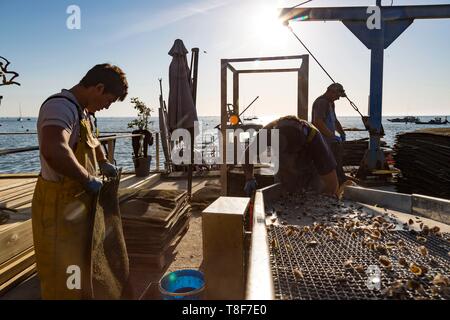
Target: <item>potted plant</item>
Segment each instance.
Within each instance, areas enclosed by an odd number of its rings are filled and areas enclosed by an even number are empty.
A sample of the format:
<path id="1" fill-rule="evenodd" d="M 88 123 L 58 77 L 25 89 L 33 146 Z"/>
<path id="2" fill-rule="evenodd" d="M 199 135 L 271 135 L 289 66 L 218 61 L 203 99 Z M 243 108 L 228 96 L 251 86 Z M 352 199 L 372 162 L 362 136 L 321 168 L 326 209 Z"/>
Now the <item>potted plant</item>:
<path id="1" fill-rule="evenodd" d="M 151 133 L 148 129 L 150 116 L 153 110 L 151 107 L 147 107 L 146 104 L 135 97 L 136 98 L 131 98 L 131 102 L 134 108 L 138 113 L 138 117 L 130 122 L 128 124 L 128 128 L 136 128 L 138 129 L 131 132 L 134 134 L 140 134 L 144 135 L 144 140 L 141 148 L 141 137 L 132 137 L 133 155 L 133 160 L 135 171 L 136 176 L 143 177 L 148 176 L 150 172 L 151 157 L 148 153 L 148 146 L 151 146 L 153 143 L 153 137 Z"/>

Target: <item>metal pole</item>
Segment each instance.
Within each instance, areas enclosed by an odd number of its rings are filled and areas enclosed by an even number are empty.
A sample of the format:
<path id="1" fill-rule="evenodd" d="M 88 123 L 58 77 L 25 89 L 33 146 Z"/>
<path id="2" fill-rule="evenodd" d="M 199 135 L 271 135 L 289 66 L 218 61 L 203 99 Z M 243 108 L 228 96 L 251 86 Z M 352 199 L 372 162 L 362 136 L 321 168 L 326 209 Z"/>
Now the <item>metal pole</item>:
<path id="1" fill-rule="evenodd" d="M 196 104 L 197 91 L 198 73 L 199 51 L 199 48 L 193 48 L 192 50 L 193 66 L 191 62 L 191 72 L 193 73 L 192 80 L 192 93 L 194 104 L 195 106 Z"/>
<path id="2" fill-rule="evenodd" d="M 160 134 L 158 131 L 156 134 L 156 170 L 159 171 L 160 169 L 160 155 L 159 157 L 160 149 L 159 144 L 160 138 Z"/>
<path id="3" fill-rule="evenodd" d="M 369 111 L 371 132 L 370 131 L 369 158 L 367 163 L 369 170 L 378 168 L 377 162 L 381 167 L 384 163 L 383 159 L 379 159 L 379 155 L 382 154 L 379 150 L 380 146 L 380 141 L 382 129 L 382 105 L 383 83 L 383 69 L 384 57 L 383 38 L 380 31 L 380 40 L 376 46 L 371 49 L 371 67 L 370 90 L 370 107 Z"/>
<path id="4" fill-rule="evenodd" d="M 192 93 L 194 105 L 196 107 L 197 86 L 198 76 L 198 70 L 199 52 L 199 48 L 193 48 L 192 53 L 193 65 L 191 61 L 191 73 L 193 74 L 192 83 Z M 190 199 L 192 192 L 193 167 L 194 157 L 194 149 L 195 143 L 194 128 L 192 128 L 191 133 L 191 148 L 190 152 L 191 156 L 190 159 L 190 163 L 188 167 L 188 196 Z"/>

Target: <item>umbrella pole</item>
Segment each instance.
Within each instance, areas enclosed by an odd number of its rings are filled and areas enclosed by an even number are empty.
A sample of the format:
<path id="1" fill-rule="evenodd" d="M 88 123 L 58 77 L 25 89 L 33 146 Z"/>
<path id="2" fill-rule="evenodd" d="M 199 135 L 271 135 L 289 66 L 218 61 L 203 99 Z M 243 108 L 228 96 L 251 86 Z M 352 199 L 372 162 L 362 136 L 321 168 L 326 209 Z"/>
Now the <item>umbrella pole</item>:
<path id="1" fill-rule="evenodd" d="M 193 166 L 194 150 L 194 128 L 190 128 L 192 129 L 189 129 L 191 138 L 191 151 L 190 149 L 191 157 L 191 162 L 188 166 L 188 185 L 187 187 L 188 197 L 189 201 L 191 199 L 192 191 L 193 170 Z"/>
<path id="2" fill-rule="evenodd" d="M 192 75 L 192 93 L 194 105 L 196 107 L 197 86 L 198 74 L 199 48 L 192 48 L 191 62 L 191 66 L 190 71 Z M 187 187 L 188 197 L 190 200 L 192 193 L 192 187 L 193 171 L 194 151 L 195 139 L 194 132 L 194 128 L 190 129 L 191 141 L 191 159 L 190 163 L 188 167 L 188 185 Z"/>

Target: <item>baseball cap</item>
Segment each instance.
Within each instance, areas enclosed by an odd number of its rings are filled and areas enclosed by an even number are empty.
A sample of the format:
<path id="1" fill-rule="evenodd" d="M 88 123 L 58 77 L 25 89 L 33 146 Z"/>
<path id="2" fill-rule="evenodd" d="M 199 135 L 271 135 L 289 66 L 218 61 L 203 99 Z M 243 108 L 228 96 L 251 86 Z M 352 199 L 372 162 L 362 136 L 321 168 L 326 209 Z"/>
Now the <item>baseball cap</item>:
<path id="1" fill-rule="evenodd" d="M 328 90 L 332 90 L 339 93 L 341 97 L 346 97 L 346 95 L 345 91 L 343 87 L 340 83 L 332 83 L 328 88 Z"/>

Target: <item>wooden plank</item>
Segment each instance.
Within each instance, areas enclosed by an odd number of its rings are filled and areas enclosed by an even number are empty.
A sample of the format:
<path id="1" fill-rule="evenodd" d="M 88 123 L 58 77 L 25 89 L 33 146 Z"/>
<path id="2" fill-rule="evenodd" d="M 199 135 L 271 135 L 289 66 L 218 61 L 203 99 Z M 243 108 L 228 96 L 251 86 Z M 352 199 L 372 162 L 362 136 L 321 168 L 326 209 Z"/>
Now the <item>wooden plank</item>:
<path id="1" fill-rule="evenodd" d="M 31 276 L 35 273 L 36 273 L 36 264 L 34 263 L 16 276 L 0 286 L 0 296 L 11 288 L 17 285 L 25 280 Z"/>
<path id="2" fill-rule="evenodd" d="M 11 208 L 16 208 L 22 206 L 26 204 L 31 203 L 33 196 L 33 194 L 27 194 L 29 195 L 24 195 L 24 196 L 17 199 L 12 200 L 5 203 L 6 207 Z"/>
<path id="3" fill-rule="evenodd" d="M 34 252 L 34 246 L 31 246 L 18 254 L 14 256 L 10 259 L 0 264 L 0 270 L 1 270 L 8 266 L 8 264 L 11 264 L 18 260 L 24 256 L 31 252 Z"/>
<path id="4" fill-rule="evenodd" d="M 20 190 L 9 194 L 4 196 L 2 194 L 0 197 L 0 203 L 4 203 L 9 202 L 20 199 L 27 196 L 32 195 L 33 195 L 34 191 L 34 187 L 28 190 Z"/>
<path id="5" fill-rule="evenodd" d="M 0 192 L 29 185 L 31 184 L 35 184 L 36 180 L 37 179 L 29 179 L 25 180 L 21 179 L 0 179 Z M 19 180 L 19 182 L 16 181 Z"/>
<path id="6" fill-rule="evenodd" d="M 30 172 L 28 173 L 23 173 L 5 174 L 0 174 L 0 179 L 19 179 L 32 178 L 36 178 L 38 177 L 40 173 L 38 172 Z"/>
<path id="7" fill-rule="evenodd" d="M 27 221 L 19 223 L 15 223 L 14 226 L 0 232 L 0 264 L 1 264 L 10 259 L 21 252 L 25 250 L 33 245 L 32 228 L 31 219 L 27 220 Z"/>
<path id="8" fill-rule="evenodd" d="M 5 195 L 10 193 L 12 192 L 16 192 L 19 190 L 27 189 L 32 188 L 36 185 L 36 181 L 32 181 L 27 183 L 22 184 L 22 183 L 14 185 L 16 186 L 11 186 L 11 184 L 7 185 L 4 185 L 3 188 L 5 190 L 1 190 L 0 193 L 1 195 Z"/>
<path id="9" fill-rule="evenodd" d="M 9 223 L 2 225 L 0 225 L 0 235 L 3 231 L 4 232 L 12 228 L 16 227 L 21 223 L 19 222 L 11 222 L 13 223 Z"/>
<path id="10" fill-rule="evenodd" d="M 32 247 L 30 251 L 28 250 L 9 260 L 3 264 L 3 267 L 0 267 L 0 286 L 16 276 L 26 269 L 31 265 L 35 263 L 35 253 Z"/>

